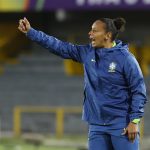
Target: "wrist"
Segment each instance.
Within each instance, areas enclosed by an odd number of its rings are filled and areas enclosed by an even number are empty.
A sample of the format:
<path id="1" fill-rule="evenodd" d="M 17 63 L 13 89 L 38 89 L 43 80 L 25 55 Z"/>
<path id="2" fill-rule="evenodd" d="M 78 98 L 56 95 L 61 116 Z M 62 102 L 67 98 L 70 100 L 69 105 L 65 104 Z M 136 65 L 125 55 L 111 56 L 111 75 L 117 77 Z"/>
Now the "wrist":
<path id="1" fill-rule="evenodd" d="M 133 119 L 131 122 L 135 124 L 138 124 L 140 121 L 140 119 Z"/>

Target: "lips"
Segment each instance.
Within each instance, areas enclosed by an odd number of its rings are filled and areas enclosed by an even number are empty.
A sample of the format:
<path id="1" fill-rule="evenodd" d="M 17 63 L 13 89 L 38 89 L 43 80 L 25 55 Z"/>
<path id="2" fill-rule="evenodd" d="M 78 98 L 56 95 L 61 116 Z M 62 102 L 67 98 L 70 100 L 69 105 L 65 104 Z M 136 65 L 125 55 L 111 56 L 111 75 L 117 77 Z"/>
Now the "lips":
<path id="1" fill-rule="evenodd" d="M 95 42 L 95 39 L 90 40 L 93 42 Z"/>
<path id="2" fill-rule="evenodd" d="M 92 45 L 96 44 L 95 43 L 95 39 L 93 37 L 91 40 Z"/>
<path id="3" fill-rule="evenodd" d="M 92 41 L 90 42 L 95 42 L 95 38 L 90 36 L 89 39 Z"/>

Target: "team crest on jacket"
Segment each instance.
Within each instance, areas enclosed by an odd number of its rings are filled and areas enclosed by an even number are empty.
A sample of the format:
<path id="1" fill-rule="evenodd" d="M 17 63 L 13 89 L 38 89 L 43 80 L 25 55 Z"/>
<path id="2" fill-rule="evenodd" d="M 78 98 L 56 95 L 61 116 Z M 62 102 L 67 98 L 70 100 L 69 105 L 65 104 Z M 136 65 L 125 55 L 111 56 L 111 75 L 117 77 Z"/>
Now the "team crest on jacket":
<path id="1" fill-rule="evenodd" d="M 108 72 L 115 72 L 116 70 L 116 68 L 117 64 L 115 62 L 111 62 L 113 63 L 110 63 Z"/>

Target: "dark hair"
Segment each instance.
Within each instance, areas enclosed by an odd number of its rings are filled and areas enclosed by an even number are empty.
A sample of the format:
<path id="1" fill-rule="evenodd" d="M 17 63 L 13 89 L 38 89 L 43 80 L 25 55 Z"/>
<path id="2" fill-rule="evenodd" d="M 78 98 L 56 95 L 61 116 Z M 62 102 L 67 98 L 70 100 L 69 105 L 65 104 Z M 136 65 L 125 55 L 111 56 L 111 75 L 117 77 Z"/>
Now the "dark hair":
<path id="1" fill-rule="evenodd" d="M 111 32 L 112 34 L 112 41 L 116 39 L 118 37 L 119 33 L 124 31 L 125 29 L 126 20 L 123 18 L 117 18 L 113 19 L 107 18 L 100 18 L 99 20 L 103 22 L 104 24 L 105 22 L 106 28 L 106 32 Z"/>

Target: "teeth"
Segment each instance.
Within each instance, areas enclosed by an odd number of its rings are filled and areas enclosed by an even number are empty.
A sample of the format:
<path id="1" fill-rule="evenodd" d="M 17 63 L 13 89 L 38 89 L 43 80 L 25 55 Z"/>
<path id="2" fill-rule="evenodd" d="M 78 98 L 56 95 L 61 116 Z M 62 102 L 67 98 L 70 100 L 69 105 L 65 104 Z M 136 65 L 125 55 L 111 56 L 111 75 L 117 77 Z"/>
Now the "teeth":
<path id="1" fill-rule="evenodd" d="M 94 44 L 95 43 L 95 39 L 91 37 L 90 38 L 91 42 Z"/>
<path id="2" fill-rule="evenodd" d="M 92 40 L 92 43 L 94 43 L 96 42 Z"/>

